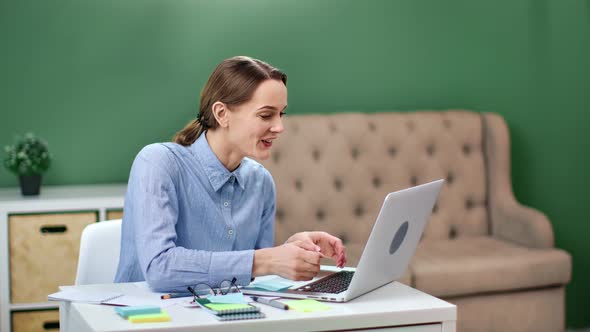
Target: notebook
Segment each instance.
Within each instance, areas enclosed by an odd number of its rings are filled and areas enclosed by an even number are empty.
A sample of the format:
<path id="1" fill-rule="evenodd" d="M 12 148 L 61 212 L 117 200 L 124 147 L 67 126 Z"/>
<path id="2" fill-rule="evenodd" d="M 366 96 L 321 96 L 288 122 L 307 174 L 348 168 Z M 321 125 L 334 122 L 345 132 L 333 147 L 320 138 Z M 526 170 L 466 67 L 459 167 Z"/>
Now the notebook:
<path id="1" fill-rule="evenodd" d="M 217 316 L 222 315 L 232 314 L 255 313 L 260 312 L 260 308 L 253 305 L 247 303 L 243 304 L 229 303 L 214 303 L 210 302 L 207 298 L 200 298 L 196 299 L 197 303 L 206 311 L 213 314 Z"/>
<path id="2" fill-rule="evenodd" d="M 266 317 L 264 313 L 260 312 L 260 308 L 247 303 L 243 304 L 229 303 L 211 303 L 207 298 L 196 299 L 197 304 L 207 312 L 213 315 L 217 320 L 224 321 L 255 319 L 265 318 Z"/>
<path id="3" fill-rule="evenodd" d="M 241 320 L 256 319 L 264 318 L 266 317 L 264 313 L 260 312 L 253 312 L 251 313 L 239 313 L 233 314 L 217 315 L 213 316 L 218 320 L 223 321 Z"/>

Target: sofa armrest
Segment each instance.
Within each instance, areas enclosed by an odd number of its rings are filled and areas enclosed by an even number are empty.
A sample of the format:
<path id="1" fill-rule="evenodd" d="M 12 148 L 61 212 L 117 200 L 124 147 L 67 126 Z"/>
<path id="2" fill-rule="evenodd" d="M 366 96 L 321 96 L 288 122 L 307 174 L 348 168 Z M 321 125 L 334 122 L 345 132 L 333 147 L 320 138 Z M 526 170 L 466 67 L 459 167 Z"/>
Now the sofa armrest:
<path id="1" fill-rule="evenodd" d="M 504 202 L 497 204 L 492 208 L 491 215 L 493 216 L 492 231 L 493 236 L 510 242 L 532 248 L 552 248 L 554 245 L 554 239 L 552 227 L 547 217 L 539 211 L 529 207 L 520 204 L 514 200 L 513 202 Z"/>
<path id="2" fill-rule="evenodd" d="M 514 196 L 511 180 L 510 157 L 510 139 L 507 125 L 501 116 L 491 113 L 482 114 L 484 134 L 484 154 L 486 159 L 489 212 L 492 236 L 531 248 L 552 248 L 554 244 L 554 238 L 552 226 L 547 217 L 541 212 L 518 203 Z"/>

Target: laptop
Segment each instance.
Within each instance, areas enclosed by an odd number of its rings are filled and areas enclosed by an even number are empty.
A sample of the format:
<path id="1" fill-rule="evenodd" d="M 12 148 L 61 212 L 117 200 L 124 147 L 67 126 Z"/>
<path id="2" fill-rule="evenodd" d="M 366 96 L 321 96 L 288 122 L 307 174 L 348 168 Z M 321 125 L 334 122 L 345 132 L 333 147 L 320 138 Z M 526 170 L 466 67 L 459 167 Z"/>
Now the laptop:
<path id="1" fill-rule="evenodd" d="M 242 289 L 243 294 L 265 296 L 275 296 L 289 298 L 304 298 L 335 302 L 346 302 L 398 279 L 403 275 L 417 247 L 444 181 L 443 179 L 391 193 L 386 197 L 357 266 L 355 270 L 348 269 L 339 271 L 320 271 L 317 277 L 310 281 L 300 282 L 288 281 L 293 286 L 277 290 L 269 290 L 256 286 L 258 280 Z M 288 280 L 276 276 L 264 276 L 261 280 L 280 279 L 278 283 L 283 283 Z"/>

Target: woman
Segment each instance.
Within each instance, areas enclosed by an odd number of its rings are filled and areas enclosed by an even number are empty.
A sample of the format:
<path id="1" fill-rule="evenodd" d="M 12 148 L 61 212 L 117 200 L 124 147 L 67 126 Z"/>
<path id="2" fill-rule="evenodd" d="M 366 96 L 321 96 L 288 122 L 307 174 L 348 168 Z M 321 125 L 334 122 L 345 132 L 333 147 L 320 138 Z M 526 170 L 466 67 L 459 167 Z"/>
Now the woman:
<path id="1" fill-rule="evenodd" d="M 275 188 L 271 174 L 262 166 L 250 158 L 262 160 L 269 158 L 273 142 L 284 130 L 281 118 L 287 105 L 286 75 L 277 69 L 259 60 L 241 56 L 224 60 L 212 73 L 201 94 L 199 115 L 174 137 L 174 143 L 151 144 L 141 150 L 132 165 L 125 202 L 122 230 L 120 262 L 114 282 L 146 281 L 155 292 L 182 291 L 189 285 L 204 283 L 216 288 L 222 281 L 236 278 L 239 285 L 246 285 L 256 276 L 274 274 L 294 280 L 311 280 L 319 271 L 320 257 L 330 257 L 341 268 L 346 262 L 345 250 L 340 239 L 323 232 L 304 232 L 293 235 L 283 245 L 274 247 Z"/>

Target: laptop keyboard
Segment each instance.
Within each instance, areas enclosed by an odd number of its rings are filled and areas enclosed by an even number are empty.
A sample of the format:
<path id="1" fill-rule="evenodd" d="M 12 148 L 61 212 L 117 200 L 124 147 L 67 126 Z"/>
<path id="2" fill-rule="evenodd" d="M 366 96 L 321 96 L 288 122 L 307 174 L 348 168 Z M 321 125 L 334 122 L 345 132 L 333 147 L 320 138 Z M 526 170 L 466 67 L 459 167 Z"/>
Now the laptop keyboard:
<path id="1" fill-rule="evenodd" d="M 354 274 L 354 271 L 340 271 L 324 278 L 318 280 L 312 283 L 306 285 L 297 289 L 297 291 L 312 292 L 328 293 L 337 294 L 347 290 L 350 283 Z"/>

